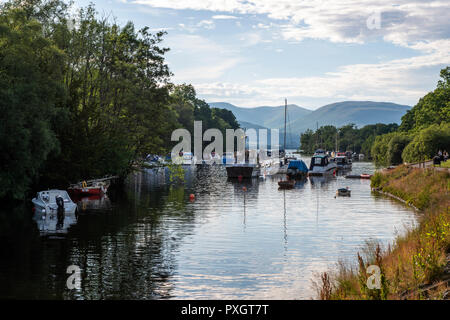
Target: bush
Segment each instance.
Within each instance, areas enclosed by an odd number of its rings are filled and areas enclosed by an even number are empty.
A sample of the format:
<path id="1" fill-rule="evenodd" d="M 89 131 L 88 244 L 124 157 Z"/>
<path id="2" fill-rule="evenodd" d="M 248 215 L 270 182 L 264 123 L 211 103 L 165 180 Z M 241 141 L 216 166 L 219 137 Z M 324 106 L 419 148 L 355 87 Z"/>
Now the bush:
<path id="1" fill-rule="evenodd" d="M 420 131 L 415 135 L 413 140 L 406 147 L 403 151 L 402 156 L 404 161 L 409 163 L 428 160 L 435 156 L 439 150 L 450 150 L 450 123 L 437 125 L 436 124 Z"/>

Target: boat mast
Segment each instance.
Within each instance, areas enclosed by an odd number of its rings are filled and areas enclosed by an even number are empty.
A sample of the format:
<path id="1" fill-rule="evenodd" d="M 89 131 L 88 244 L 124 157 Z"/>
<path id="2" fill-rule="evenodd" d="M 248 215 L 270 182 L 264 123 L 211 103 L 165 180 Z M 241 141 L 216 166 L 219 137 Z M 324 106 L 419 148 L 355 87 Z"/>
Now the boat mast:
<path id="1" fill-rule="evenodd" d="M 338 148 L 338 131 L 337 129 L 336 136 L 336 141 L 335 152 L 337 156 Z"/>
<path id="2" fill-rule="evenodd" d="M 286 126 L 287 110 L 287 97 L 285 100 L 285 111 L 284 128 L 284 146 L 285 158 L 286 156 Z"/>

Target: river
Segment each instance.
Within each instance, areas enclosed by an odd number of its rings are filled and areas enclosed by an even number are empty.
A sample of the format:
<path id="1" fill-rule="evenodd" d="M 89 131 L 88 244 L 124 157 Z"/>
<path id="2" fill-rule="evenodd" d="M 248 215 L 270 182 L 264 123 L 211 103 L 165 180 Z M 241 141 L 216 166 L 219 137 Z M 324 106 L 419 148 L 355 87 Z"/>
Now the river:
<path id="1" fill-rule="evenodd" d="M 57 235 L 38 229 L 43 227 L 30 217 L 11 222 L 7 234 L 3 234 L 0 246 L 0 298 L 60 299 L 309 299 L 316 296 L 311 283 L 316 274 L 334 268 L 339 260 L 355 264 L 357 251 L 361 249 L 367 240 L 376 240 L 385 246 L 416 221 L 416 214 L 412 210 L 393 200 L 370 193 L 370 181 L 347 179 L 341 176 L 326 178 L 309 178 L 291 190 L 278 190 L 277 177 L 247 181 L 227 181 L 225 169 L 221 166 L 186 170 L 185 184 L 171 184 L 166 169 L 148 170 L 130 176 L 124 192 L 109 198 L 85 200 L 79 203 L 80 214 L 61 227 Z M 67 268 L 70 264 L 81 268 L 81 289 L 68 290 L 66 286 Z M 351 174 L 372 173 L 375 169 L 371 162 L 355 162 Z M 336 189 L 348 186 L 352 191 L 352 197 L 335 197 Z M 195 194 L 195 200 L 190 200 L 189 194 Z"/>

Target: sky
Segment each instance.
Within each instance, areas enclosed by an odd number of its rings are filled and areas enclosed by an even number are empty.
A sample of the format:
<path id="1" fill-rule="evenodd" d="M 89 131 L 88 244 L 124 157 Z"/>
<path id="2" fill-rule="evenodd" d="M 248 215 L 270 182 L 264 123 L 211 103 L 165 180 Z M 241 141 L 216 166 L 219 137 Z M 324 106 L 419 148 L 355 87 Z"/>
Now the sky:
<path id="1" fill-rule="evenodd" d="M 286 97 L 289 102 L 313 110 L 330 103 L 350 100 L 383 101 L 415 106 L 419 98 L 436 87 L 440 69 L 450 65 L 450 1 L 398 0 L 394 2 L 381 0 L 192 0 L 99 0 L 94 2 L 100 15 L 114 16 L 120 25 L 132 20 L 138 29 L 147 25 L 153 33 L 162 30 L 166 31 L 162 45 L 171 49 L 166 55 L 166 61 L 174 75 L 171 82 L 178 84 L 189 83 L 195 87 L 198 97 L 210 102 L 228 102 L 241 107 L 270 106 L 282 105 Z M 75 0 L 75 8 L 85 6 L 91 1 Z"/>

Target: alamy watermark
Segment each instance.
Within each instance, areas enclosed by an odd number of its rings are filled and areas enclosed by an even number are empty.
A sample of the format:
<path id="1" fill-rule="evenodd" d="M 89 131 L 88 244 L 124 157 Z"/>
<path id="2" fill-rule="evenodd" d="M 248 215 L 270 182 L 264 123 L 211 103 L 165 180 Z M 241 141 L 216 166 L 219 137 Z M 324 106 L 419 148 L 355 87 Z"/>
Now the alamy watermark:
<path id="1" fill-rule="evenodd" d="M 279 149 L 279 129 L 270 129 L 271 138 L 270 149 L 268 151 L 268 129 L 262 129 L 257 130 L 252 128 L 244 131 L 243 129 L 227 129 L 225 144 L 226 156 L 230 157 L 230 162 L 240 164 L 246 163 L 255 164 L 262 161 L 279 159 L 280 154 Z M 193 164 L 200 164 L 207 160 L 211 163 L 222 163 L 224 154 L 224 138 L 222 132 L 218 129 L 214 128 L 206 130 L 203 134 L 202 121 L 194 121 L 194 153 L 191 152 L 192 142 L 192 137 L 190 132 L 185 129 L 178 129 L 173 132 L 170 140 L 179 143 L 173 147 L 171 154 L 172 159 L 175 163 L 183 161 L 183 155 L 188 154 L 192 155 Z M 203 150 L 203 142 L 212 142 L 206 146 Z"/>
<path id="2" fill-rule="evenodd" d="M 80 290 L 81 288 L 81 270 L 79 266 L 75 265 L 72 265 L 67 268 L 66 273 L 71 275 L 67 278 L 66 284 L 68 289 L 71 290 L 75 289 Z"/>
<path id="3" fill-rule="evenodd" d="M 377 30 L 381 29 L 381 11 L 375 11 L 368 17 L 366 21 L 366 25 L 369 30 Z"/>
<path id="4" fill-rule="evenodd" d="M 381 270 L 379 266 L 375 265 L 371 265 L 367 268 L 366 272 L 372 275 L 368 277 L 366 284 L 369 290 L 370 289 L 381 289 Z"/>

